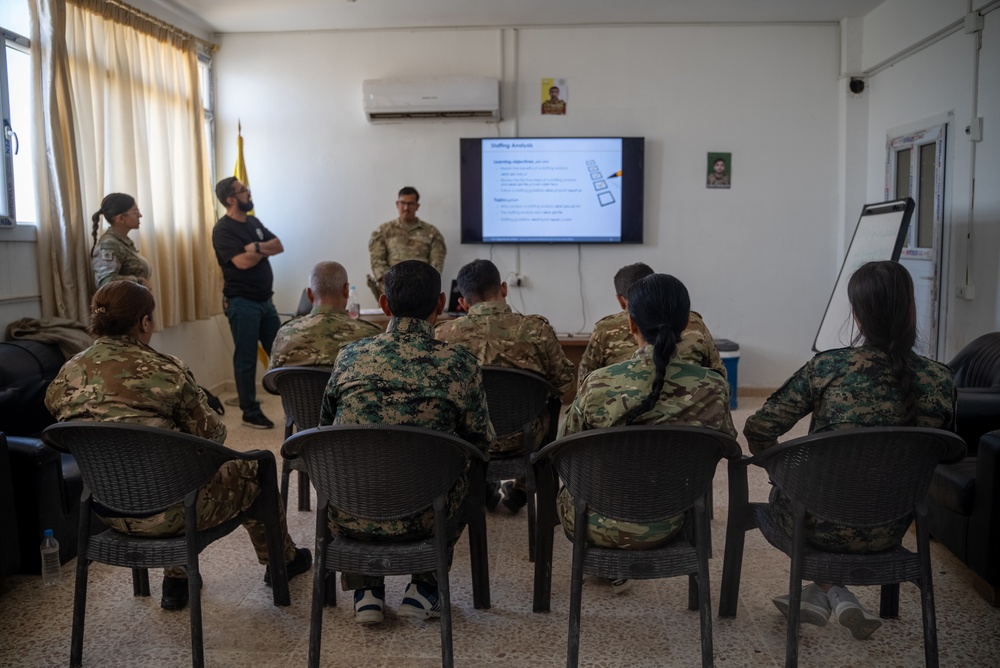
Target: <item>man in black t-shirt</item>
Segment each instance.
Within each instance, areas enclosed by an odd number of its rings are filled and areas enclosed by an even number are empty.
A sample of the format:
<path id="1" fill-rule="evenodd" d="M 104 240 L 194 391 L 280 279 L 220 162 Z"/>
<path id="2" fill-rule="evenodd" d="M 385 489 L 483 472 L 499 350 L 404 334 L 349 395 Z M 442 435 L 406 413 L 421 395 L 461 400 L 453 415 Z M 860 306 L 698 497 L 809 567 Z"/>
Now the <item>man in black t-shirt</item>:
<path id="1" fill-rule="evenodd" d="M 264 415 L 256 398 L 256 374 L 258 341 L 270 356 L 273 341 L 280 326 L 280 320 L 272 301 L 273 274 L 268 257 L 284 252 L 281 241 L 249 213 L 253 208 L 250 190 L 235 177 L 227 177 L 216 184 L 216 193 L 226 210 L 213 229 L 213 244 L 224 279 L 224 310 L 229 321 L 235 345 L 233 360 L 235 382 L 243 415 L 243 424 L 254 428 L 271 429 L 275 424 Z"/>

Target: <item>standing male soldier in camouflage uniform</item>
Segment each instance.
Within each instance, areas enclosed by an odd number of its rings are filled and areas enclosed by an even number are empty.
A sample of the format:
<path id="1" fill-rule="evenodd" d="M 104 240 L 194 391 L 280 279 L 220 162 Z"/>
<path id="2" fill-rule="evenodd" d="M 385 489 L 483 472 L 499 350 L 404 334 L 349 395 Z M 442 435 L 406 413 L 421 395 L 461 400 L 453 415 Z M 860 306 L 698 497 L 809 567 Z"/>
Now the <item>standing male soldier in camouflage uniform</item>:
<path id="1" fill-rule="evenodd" d="M 622 311 L 603 318 L 596 323 L 580 363 L 578 377 L 578 388 L 582 386 L 588 374 L 594 370 L 629 359 L 638 348 L 628 326 L 626 296 L 632 285 L 654 272 L 649 266 L 642 262 L 622 267 L 614 276 L 616 296 Z M 691 311 L 688 325 L 683 334 L 676 353 L 681 359 L 717 371 L 726 379 L 726 370 L 712 337 L 699 313 Z"/>
<path id="2" fill-rule="evenodd" d="M 346 310 L 350 287 L 346 270 L 342 265 L 336 262 L 320 262 L 314 266 L 306 292 L 313 307 L 310 313 L 285 323 L 279 330 L 273 343 L 269 369 L 290 366 L 309 366 L 332 367 L 342 346 L 352 341 L 381 333 L 380 327 L 362 320 L 352 319 L 347 315 Z"/>
<path id="3" fill-rule="evenodd" d="M 226 426 L 211 408 L 187 365 L 176 357 L 157 352 L 149 346 L 153 330 L 152 314 L 155 303 L 147 288 L 128 281 L 113 281 L 98 290 L 93 299 L 89 332 L 97 338 L 94 345 L 67 361 L 46 391 L 46 406 L 58 421 L 78 420 L 129 423 L 188 433 L 223 444 L 227 434 Z M 200 490 L 196 505 L 199 530 L 219 525 L 250 506 L 260 492 L 256 462 L 232 460 L 223 464 L 213 478 Z M 180 504 L 150 517 L 101 517 L 105 524 L 123 533 L 145 536 L 162 536 L 184 533 L 184 507 Z M 164 571 L 161 607 L 172 610 L 184 608 L 188 601 L 187 575 L 182 567 L 167 567 Z M 297 548 L 288 534 L 283 509 L 280 530 L 290 578 L 307 570 L 311 564 L 309 549 Z M 244 523 L 261 564 L 268 563 L 265 527 L 251 518 Z M 264 577 L 269 584 L 269 570 Z"/>
<path id="4" fill-rule="evenodd" d="M 368 283 L 377 301 L 384 290 L 384 276 L 389 269 L 401 261 L 415 259 L 431 264 L 440 274 L 443 270 L 446 252 L 446 246 L 443 237 L 436 227 L 419 219 L 416 215 L 419 205 L 419 193 L 415 188 L 407 186 L 399 191 L 396 203 L 399 217 L 380 225 L 370 238 L 369 249 L 372 272 L 368 277 Z"/>
<path id="5" fill-rule="evenodd" d="M 391 319 L 385 333 L 345 345 L 339 354 L 322 405 L 320 424 L 385 424 L 419 426 L 457 435 L 487 452 L 496 438 L 489 418 L 479 365 L 469 351 L 434 339 L 433 326 L 446 304 L 439 273 L 425 262 L 406 260 L 389 270 L 385 276 L 385 292 L 380 298 L 380 307 Z M 370 536 L 416 538 L 432 535 L 433 513 L 430 508 L 414 517 L 388 522 L 344 516 L 331 509 L 330 518 L 331 531 L 360 540 Z M 343 589 L 354 589 L 355 622 L 366 624 L 382 622 L 385 597 L 384 578 L 344 573 L 342 579 Z M 423 619 L 440 616 L 436 574 L 431 572 L 413 574 L 397 614 Z M 450 492 L 446 510 L 450 517 L 458 510 L 468 490 L 464 475 Z M 449 538 L 449 555 L 458 537 L 458 532 Z"/>
<path id="6" fill-rule="evenodd" d="M 550 324 L 543 316 L 516 314 L 505 302 L 507 287 L 495 265 L 491 261 L 478 259 L 462 267 L 458 274 L 458 287 L 462 295 L 459 301 L 467 316 L 438 324 L 434 334 L 439 340 L 462 345 L 476 355 L 480 365 L 494 365 L 534 372 L 549 381 L 562 393 L 572 388 L 573 365 L 567 358 Z M 504 505 L 514 514 L 526 504 L 525 480 L 520 479 L 502 485 Z M 520 434 L 499 439 L 491 450 L 491 457 L 511 457 L 522 453 L 523 441 Z M 539 446 L 549 428 L 549 417 L 546 411 L 534 425 L 535 447 Z M 494 487 L 487 492 L 487 504 L 492 510 L 500 500 L 499 491 Z"/>

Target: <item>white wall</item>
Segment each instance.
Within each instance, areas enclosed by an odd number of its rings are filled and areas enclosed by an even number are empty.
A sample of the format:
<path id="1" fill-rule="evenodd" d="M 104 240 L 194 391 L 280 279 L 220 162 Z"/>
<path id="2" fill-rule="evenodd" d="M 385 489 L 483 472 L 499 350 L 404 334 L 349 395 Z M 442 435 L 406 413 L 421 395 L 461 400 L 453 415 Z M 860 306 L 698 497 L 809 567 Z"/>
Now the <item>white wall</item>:
<path id="1" fill-rule="evenodd" d="M 883 199 L 886 134 L 901 128 L 912 130 L 945 120 L 949 122 L 946 152 L 946 177 L 944 198 L 945 228 L 944 321 L 946 336 L 938 357 L 946 361 L 967 343 L 985 332 L 1000 330 L 998 249 L 1000 244 L 1000 92 L 1000 12 L 987 14 L 977 89 L 975 81 L 974 36 L 965 34 L 961 29 L 872 76 L 868 83 L 869 107 L 867 153 L 867 198 L 873 202 Z M 864 19 L 864 66 L 869 69 L 964 17 L 965 2 L 933 0 L 888 1 Z M 980 116 L 984 117 L 984 141 L 976 145 L 973 162 L 973 146 L 963 130 L 971 123 L 973 99 L 978 95 Z M 975 298 L 970 301 L 955 297 L 958 287 L 965 284 L 966 276 L 975 289 Z M 977 186 L 973 213 L 970 185 L 974 169 Z"/>
<path id="2" fill-rule="evenodd" d="M 646 137 L 645 245 L 637 247 L 520 247 L 519 262 L 529 286 L 510 295 L 511 304 L 548 316 L 558 332 L 589 331 L 594 321 L 616 309 L 610 277 L 621 265 L 641 260 L 683 279 L 716 337 L 736 340 L 742 347 L 740 382 L 745 387 L 775 387 L 811 355 L 810 348 L 837 271 L 840 252 L 838 157 L 840 133 L 838 26 L 711 27 L 673 26 L 555 29 L 338 32 L 224 36 L 216 58 L 218 172 L 223 176 L 235 161 L 236 119 L 242 120 L 246 161 L 258 217 L 283 240 L 287 252 L 273 259 L 278 311 L 293 309 L 313 263 L 327 258 L 343 261 L 369 308 L 375 304 L 363 286 L 368 266 L 367 241 L 374 226 L 395 216 L 393 202 L 399 186 L 412 184 L 422 191 L 421 215 L 441 229 L 450 248 L 444 272 L 448 281 L 466 261 L 491 254 L 490 247 L 459 244 L 458 137 L 471 136 L 637 135 Z M 504 78 L 506 120 L 498 127 L 467 122 L 371 126 L 363 120 L 360 81 L 370 77 L 477 75 Z M 569 113 L 565 118 L 539 116 L 540 77 L 568 77 Z M 706 152 L 733 152 L 733 188 L 727 192 L 704 188 Z M 517 247 L 495 246 L 491 255 L 504 274 L 515 269 Z"/>

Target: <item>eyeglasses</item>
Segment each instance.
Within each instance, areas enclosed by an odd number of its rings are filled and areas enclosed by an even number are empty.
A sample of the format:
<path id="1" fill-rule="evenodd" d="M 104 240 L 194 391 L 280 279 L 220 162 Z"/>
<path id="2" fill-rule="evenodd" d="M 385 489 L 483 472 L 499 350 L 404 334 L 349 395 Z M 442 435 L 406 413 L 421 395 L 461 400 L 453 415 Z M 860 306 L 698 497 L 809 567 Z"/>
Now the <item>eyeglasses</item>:
<path id="1" fill-rule="evenodd" d="M 397 205 L 404 208 L 415 208 L 419 207 L 419 202 L 412 202 L 397 200 Z"/>
<path id="2" fill-rule="evenodd" d="M 231 196 L 237 196 L 237 197 L 245 193 L 249 196 L 251 192 L 249 188 L 245 188 L 243 189 L 238 191 L 234 191 Z"/>

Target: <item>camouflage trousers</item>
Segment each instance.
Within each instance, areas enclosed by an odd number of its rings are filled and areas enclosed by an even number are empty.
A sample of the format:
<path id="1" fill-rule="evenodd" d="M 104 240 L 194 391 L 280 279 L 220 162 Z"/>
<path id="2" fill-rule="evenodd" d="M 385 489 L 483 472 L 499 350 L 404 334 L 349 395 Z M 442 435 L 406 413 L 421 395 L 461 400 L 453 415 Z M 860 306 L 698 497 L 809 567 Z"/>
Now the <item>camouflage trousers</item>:
<path id="1" fill-rule="evenodd" d="M 380 521 L 351 517 L 341 514 L 334 508 L 329 508 L 328 525 L 332 533 L 354 540 L 375 540 L 387 542 L 403 542 L 432 537 L 434 528 L 433 507 L 415 515 L 393 520 Z M 453 556 L 453 550 L 466 524 L 459 511 L 468 492 L 468 478 L 463 474 L 448 494 L 445 509 L 448 532 L 447 541 L 448 563 L 450 568 Z M 383 586 L 385 577 L 364 575 L 357 573 L 341 573 L 341 585 L 344 590 L 367 589 Z M 426 584 L 433 587 L 437 587 L 437 576 L 435 571 L 411 574 L 412 582 Z"/>
<path id="2" fill-rule="evenodd" d="M 367 283 L 377 303 L 383 292 L 382 280 L 376 280 L 370 273 L 367 277 Z"/>
<path id="3" fill-rule="evenodd" d="M 587 517 L 586 537 L 588 543 L 599 547 L 636 550 L 651 549 L 659 547 L 670 541 L 682 528 L 685 516 L 679 515 L 648 524 L 639 524 L 627 522 L 620 522 L 589 511 Z M 572 541 L 574 536 L 575 512 L 572 496 L 565 487 L 559 493 L 557 499 L 558 515 L 567 537 Z"/>
<path id="4" fill-rule="evenodd" d="M 805 519 L 806 541 L 811 546 L 824 551 L 839 553 L 867 553 L 884 551 L 899 546 L 912 521 L 912 517 L 907 516 L 889 525 L 871 528 L 856 528 L 832 523 L 807 514 Z M 769 512 L 773 520 L 784 530 L 787 535 L 792 536 L 794 524 L 794 516 L 790 501 L 774 486 L 770 492 L 769 505 Z"/>
<path id="5" fill-rule="evenodd" d="M 257 477 L 257 463 L 243 460 L 231 460 L 223 464 L 215 475 L 200 491 L 196 503 L 197 528 L 202 530 L 216 526 L 230 519 L 250 507 L 261 491 Z M 100 518 L 103 523 L 113 529 L 129 535 L 150 537 L 180 535 L 184 533 L 185 525 L 184 504 L 178 504 L 158 514 L 143 518 Z M 268 558 L 265 527 L 263 523 L 255 519 L 248 519 L 242 524 L 248 533 L 260 564 L 267 564 Z M 280 521 L 280 531 L 287 563 L 295 557 L 295 545 L 287 531 L 284 508 L 279 509 Z M 186 574 L 182 566 L 172 566 L 164 569 L 165 576 L 185 578 Z"/>

